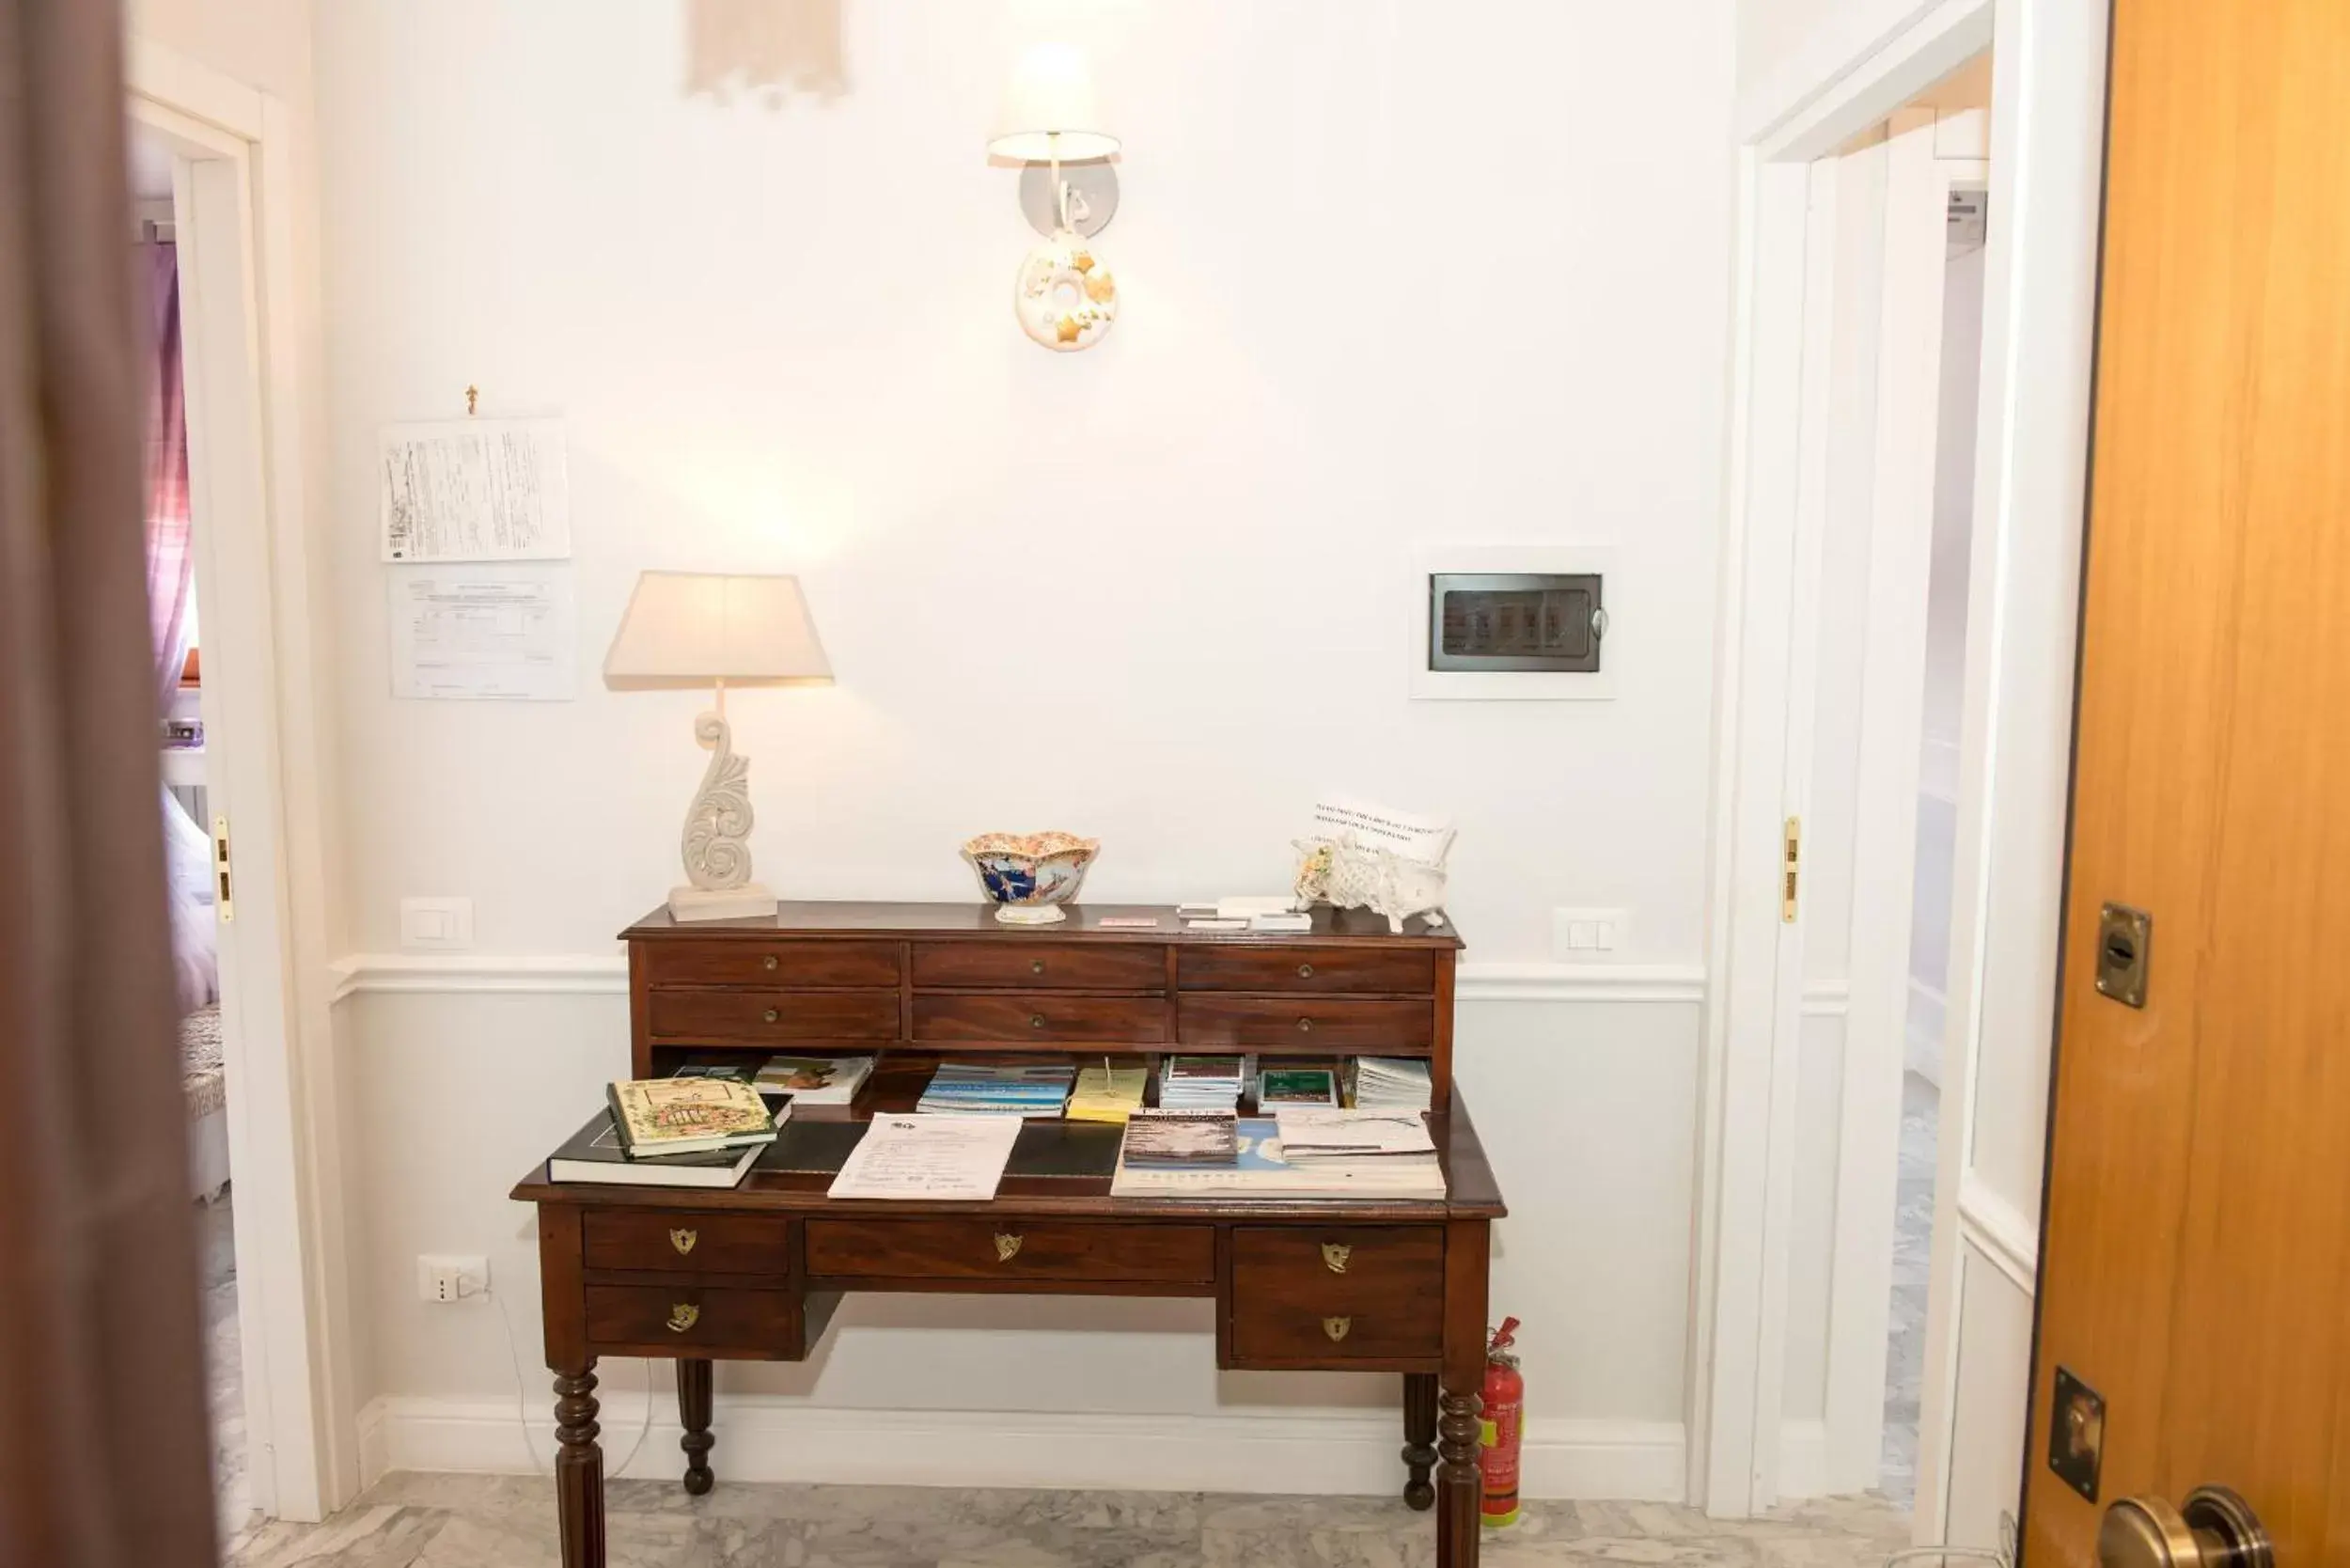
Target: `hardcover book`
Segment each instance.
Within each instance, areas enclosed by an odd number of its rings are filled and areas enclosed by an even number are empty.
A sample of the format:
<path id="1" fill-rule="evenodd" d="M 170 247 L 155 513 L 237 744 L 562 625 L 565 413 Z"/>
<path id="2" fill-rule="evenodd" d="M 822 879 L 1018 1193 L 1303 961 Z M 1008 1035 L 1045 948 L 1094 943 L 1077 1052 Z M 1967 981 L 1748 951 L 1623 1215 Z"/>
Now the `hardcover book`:
<path id="1" fill-rule="evenodd" d="M 622 1148 L 612 1115 L 601 1111 L 549 1158 L 547 1171 L 550 1182 L 719 1189 L 732 1188 L 767 1148 L 761 1144 L 651 1157 L 631 1158 Z"/>
<path id="2" fill-rule="evenodd" d="M 612 1082 L 607 1090 L 614 1121 L 625 1152 L 633 1157 L 681 1153 L 768 1142 L 776 1137 L 776 1123 L 760 1094 L 749 1085 L 725 1077 L 696 1076 Z"/>

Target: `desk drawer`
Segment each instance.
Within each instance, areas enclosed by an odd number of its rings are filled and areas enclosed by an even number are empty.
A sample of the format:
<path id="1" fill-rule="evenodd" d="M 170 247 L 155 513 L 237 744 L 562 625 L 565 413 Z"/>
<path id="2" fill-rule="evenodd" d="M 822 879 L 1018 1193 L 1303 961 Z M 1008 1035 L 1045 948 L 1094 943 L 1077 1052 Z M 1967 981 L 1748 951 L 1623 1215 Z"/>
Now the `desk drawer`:
<path id="1" fill-rule="evenodd" d="M 1213 1228 L 1199 1225 L 921 1219 L 855 1221 L 814 1219 L 807 1222 L 807 1264 L 809 1275 L 826 1278 L 969 1280 L 1042 1279 L 1079 1282 L 1210 1284 L 1214 1275 Z"/>
<path id="2" fill-rule="evenodd" d="M 671 1285 L 634 1286 L 590 1285 L 585 1287 L 586 1328 L 590 1346 L 600 1351 L 654 1356 L 705 1356 L 713 1355 L 796 1360 L 804 1354 L 798 1299 L 788 1291 L 706 1286 L 682 1282 Z"/>
<path id="3" fill-rule="evenodd" d="M 840 992 L 793 993 L 743 990 L 653 990 L 649 999 L 650 1033 L 657 1039 L 728 1044 L 771 1045 L 829 1042 L 893 1041 L 898 1035 L 899 997 L 896 992 Z"/>
<path id="4" fill-rule="evenodd" d="M 1308 994 L 1358 993 L 1399 995 L 1433 995 L 1434 980 L 1434 955 L 1427 951 L 1392 951 L 1356 948 L 1288 948 L 1274 950 L 1204 947 L 1184 948 L 1178 960 L 1178 983 L 1183 989 Z"/>
<path id="5" fill-rule="evenodd" d="M 647 1211 L 590 1211 L 584 1215 L 584 1262 L 589 1270 L 608 1270 L 785 1277 L 789 1271 L 790 1221 L 782 1218 L 757 1215 Z"/>
<path id="6" fill-rule="evenodd" d="M 1438 1227 L 1237 1227 L 1232 1233 L 1231 1349 L 1234 1363 L 1347 1365 L 1351 1361 L 1436 1356 L 1442 1350 L 1444 1242 Z"/>
<path id="7" fill-rule="evenodd" d="M 769 941 L 730 939 L 701 941 L 655 941 L 640 944 L 638 962 L 643 963 L 650 984 L 738 985 L 791 988 L 895 987 L 900 980 L 898 944 L 885 941 Z"/>
<path id="8" fill-rule="evenodd" d="M 1091 990 L 1104 992 L 1165 992 L 1166 984 L 1165 949 L 1154 945 L 1089 945 L 1000 939 L 913 944 L 911 967 L 914 986 L 932 989 L 996 988 Z"/>
<path id="9" fill-rule="evenodd" d="M 1178 1039 L 1186 1046 L 1319 1052 L 1328 1050 L 1400 1051 L 1427 1048 L 1433 1040 L 1433 1004 L 1427 1001 L 1350 998 L 1307 996 L 1295 997 L 1185 995 L 1179 1002 Z"/>
<path id="10" fill-rule="evenodd" d="M 913 1038 L 919 1042 L 979 1041 L 995 1043 L 1156 1043 L 1166 1040 L 1166 1007 L 1161 999 L 1145 997 L 1110 997 L 1035 993 L 1008 993 L 1000 995 L 915 996 L 913 1006 Z"/>

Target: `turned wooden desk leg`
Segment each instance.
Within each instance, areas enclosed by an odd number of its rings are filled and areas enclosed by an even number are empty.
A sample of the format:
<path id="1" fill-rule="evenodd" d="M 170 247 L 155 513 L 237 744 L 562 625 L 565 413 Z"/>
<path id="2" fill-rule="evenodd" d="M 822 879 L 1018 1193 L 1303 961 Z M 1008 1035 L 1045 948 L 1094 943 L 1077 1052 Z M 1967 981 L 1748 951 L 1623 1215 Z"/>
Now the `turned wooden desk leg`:
<path id="1" fill-rule="evenodd" d="M 1475 1568 L 1479 1559 L 1480 1524 L 1480 1417 L 1484 1361 L 1489 1224 L 1480 1220 L 1449 1223 L 1446 1247 L 1443 1369 L 1437 1416 L 1438 1461 L 1435 1475 L 1437 1519 L 1437 1561 L 1440 1568 Z"/>
<path id="2" fill-rule="evenodd" d="M 1429 1476 L 1438 1455 L 1435 1447 L 1439 1378 L 1434 1373 L 1404 1373 L 1403 1377 L 1404 1445 L 1401 1452 L 1408 1473 L 1402 1497 L 1414 1511 L 1426 1511 L 1433 1505 L 1435 1494 Z"/>
<path id="3" fill-rule="evenodd" d="M 605 1568 L 603 1481 L 593 1357 L 589 1357 L 573 1372 L 559 1372 L 555 1379 L 557 1451 L 555 1462 L 562 1568 Z"/>
<path id="4" fill-rule="evenodd" d="M 679 1359 L 676 1364 L 678 1398 L 682 1428 L 681 1446 L 688 1458 L 682 1482 L 688 1495 L 702 1496 L 712 1489 L 715 1478 L 706 1460 L 715 1442 L 710 1431 L 713 1415 L 713 1363 L 708 1359 Z"/>

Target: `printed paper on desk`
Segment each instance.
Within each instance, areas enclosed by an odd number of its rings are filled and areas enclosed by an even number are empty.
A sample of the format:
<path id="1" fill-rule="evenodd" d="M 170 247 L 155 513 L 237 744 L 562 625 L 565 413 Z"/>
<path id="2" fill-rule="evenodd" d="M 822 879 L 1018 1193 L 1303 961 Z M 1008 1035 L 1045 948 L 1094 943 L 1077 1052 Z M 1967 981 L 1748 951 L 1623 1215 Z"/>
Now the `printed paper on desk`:
<path id="1" fill-rule="evenodd" d="M 920 1113 L 874 1117 L 827 1192 L 837 1199 L 964 1200 L 984 1201 L 993 1198 L 1024 1121 L 1016 1117 Z"/>
<path id="2" fill-rule="evenodd" d="M 566 564 L 400 568 L 389 574 L 388 592 L 393 696 L 405 698 L 569 700 L 576 694 L 577 641 L 571 568 Z"/>
<path id="3" fill-rule="evenodd" d="M 1340 798 L 1317 803 L 1313 810 L 1314 835 L 1324 838 L 1351 837 L 1357 844 L 1387 850 L 1405 858 L 1442 865 L 1455 833 L 1450 824 L 1373 805 Z"/>
<path id="4" fill-rule="evenodd" d="M 382 559 L 386 562 L 558 559 L 570 557 L 567 463 L 562 423 L 556 419 L 469 419 L 389 425 L 382 431 L 379 467 Z"/>

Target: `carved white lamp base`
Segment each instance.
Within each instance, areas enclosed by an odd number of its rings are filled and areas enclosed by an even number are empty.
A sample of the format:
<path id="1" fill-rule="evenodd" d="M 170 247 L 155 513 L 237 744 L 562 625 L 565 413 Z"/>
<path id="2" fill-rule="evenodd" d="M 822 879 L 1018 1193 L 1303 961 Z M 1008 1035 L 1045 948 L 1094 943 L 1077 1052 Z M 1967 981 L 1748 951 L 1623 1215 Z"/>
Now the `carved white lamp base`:
<path id="1" fill-rule="evenodd" d="M 754 819 L 747 792 L 747 759 L 732 753 L 730 728 L 720 712 L 701 713 L 697 720 L 697 741 L 713 754 L 686 819 L 680 845 L 689 883 L 672 889 L 668 906 L 673 919 L 684 921 L 768 917 L 777 912 L 777 900 L 764 886 L 750 880 L 751 861 L 746 840 Z"/>
<path id="2" fill-rule="evenodd" d="M 762 884 L 751 883 L 733 888 L 707 889 L 685 886 L 673 888 L 667 903 L 673 919 L 690 921 L 774 916 L 778 907 L 778 900 Z"/>

